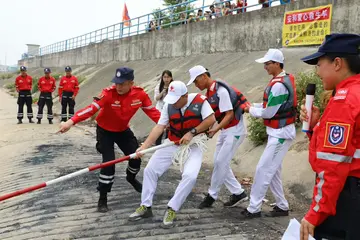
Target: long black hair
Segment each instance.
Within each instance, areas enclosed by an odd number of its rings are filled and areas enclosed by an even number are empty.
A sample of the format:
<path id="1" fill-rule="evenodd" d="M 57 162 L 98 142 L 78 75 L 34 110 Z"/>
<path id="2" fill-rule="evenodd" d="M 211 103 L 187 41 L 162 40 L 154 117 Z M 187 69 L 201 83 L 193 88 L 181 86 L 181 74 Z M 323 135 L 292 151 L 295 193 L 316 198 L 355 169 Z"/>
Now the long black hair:
<path id="1" fill-rule="evenodd" d="M 164 85 L 163 76 L 166 74 L 170 77 L 172 78 L 171 82 L 172 80 L 173 82 L 172 72 L 168 70 L 164 70 L 162 74 L 160 79 L 159 92 L 162 92 L 163 88 L 164 90 Z"/>

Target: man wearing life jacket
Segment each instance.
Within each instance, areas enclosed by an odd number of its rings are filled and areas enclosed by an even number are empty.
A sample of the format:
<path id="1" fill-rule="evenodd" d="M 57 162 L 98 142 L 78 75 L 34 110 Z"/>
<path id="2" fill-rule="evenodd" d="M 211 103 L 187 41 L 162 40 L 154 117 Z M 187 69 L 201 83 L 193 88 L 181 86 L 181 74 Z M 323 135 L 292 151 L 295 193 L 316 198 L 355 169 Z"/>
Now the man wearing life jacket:
<path id="1" fill-rule="evenodd" d="M 133 86 L 134 82 L 134 70 L 126 67 L 117 68 L 113 80 L 114 85 L 108 88 L 104 89 L 98 97 L 94 97 L 94 101 L 87 107 L 76 112 L 74 116 L 66 122 L 61 123 L 59 132 L 63 133 L 67 131 L 74 125 L 91 117 L 99 111 L 96 121 L 97 122 L 96 137 L 97 142 L 96 147 L 97 151 L 102 154 L 102 162 L 104 163 L 115 159 L 114 144 L 118 146 L 125 155 L 133 154 L 138 147 L 138 142 L 129 126 L 130 121 L 139 109 L 142 109 L 147 116 L 156 124 L 160 117 L 160 112 L 154 107 L 147 93 L 141 87 Z M 98 212 L 108 212 L 107 199 L 107 193 L 111 191 L 115 178 L 115 165 L 100 169 L 98 188 L 100 195 L 98 205 Z M 126 180 L 133 186 L 136 191 L 141 193 L 142 189 L 142 185 L 136 178 L 141 166 L 141 159 L 130 159 L 126 171 Z"/>
<path id="2" fill-rule="evenodd" d="M 162 111 L 160 119 L 142 146 L 137 151 L 137 156 L 142 156 L 139 152 L 151 146 L 164 131 L 167 125 L 170 125 L 168 140 L 178 142 L 181 144 L 188 144 L 195 135 L 206 131 L 214 124 L 215 120 L 214 113 L 206 99 L 206 97 L 200 94 L 188 94 L 186 86 L 183 82 L 177 81 L 173 81 L 169 86 L 168 94 L 164 99 L 165 104 Z M 172 159 L 174 152 L 178 150 L 179 145 L 175 145 L 157 150 L 152 156 L 144 171 L 143 182 L 143 188 L 140 207 L 129 217 L 129 221 L 135 221 L 153 216 L 152 211 L 153 197 L 156 190 L 158 179 L 172 164 Z M 203 153 L 198 146 L 194 145 L 190 147 L 190 153 L 189 158 L 185 162 L 181 180 L 176 190 L 174 195 L 169 202 L 163 220 L 162 227 L 168 228 L 173 226 L 177 211 L 179 210 L 194 186 L 202 163 Z"/>
<path id="3" fill-rule="evenodd" d="M 266 215 L 271 217 L 284 216 L 288 216 L 289 206 L 285 198 L 281 178 L 281 172 L 282 162 L 292 142 L 296 136 L 295 124 L 297 100 L 295 82 L 294 76 L 286 73 L 283 69 L 284 65 L 284 57 L 282 52 L 277 49 L 269 49 L 264 57 L 256 60 L 256 62 L 264 64 L 264 67 L 268 74 L 273 76 L 265 89 L 262 104 L 255 104 L 245 109 L 252 117 L 259 118 L 263 118 L 268 136 L 268 141 L 265 149 L 258 163 L 254 178 L 254 182 L 251 189 L 249 206 L 241 213 L 246 217 L 250 218 L 257 217 L 261 217 L 261 209 L 262 203 L 269 186 L 276 200 L 276 204 L 271 212 Z"/>
<path id="4" fill-rule="evenodd" d="M 218 124 L 211 129 L 208 133 L 210 138 L 221 129 L 221 134 L 219 135 L 214 156 L 214 167 L 208 194 L 200 204 L 199 209 L 211 207 L 214 202 L 218 197 L 218 194 L 223 184 L 225 185 L 232 195 L 230 197 L 228 202 L 224 203 L 224 207 L 233 207 L 249 199 L 241 185 L 237 180 L 234 175 L 230 165 L 236 151 L 245 138 L 247 133 L 242 116 L 243 110 L 248 103 L 244 95 L 237 89 L 220 80 L 216 81 L 210 78 L 210 73 L 202 66 L 195 66 L 189 70 L 190 78 L 188 85 L 195 83 L 195 86 L 201 90 L 207 89 L 206 95 L 215 115 Z"/>
<path id="5" fill-rule="evenodd" d="M 314 187 L 311 206 L 301 222 L 300 240 L 308 240 L 309 234 L 317 240 L 323 239 L 360 240 L 360 226 L 359 222 L 360 216 L 360 34 L 340 34 L 336 33 L 326 36 L 324 42 L 315 53 L 302 59 L 305 63 L 317 66 L 316 70 L 323 83 L 324 90 L 331 90 L 333 94 L 321 116 L 318 106 L 312 106 L 311 116 L 307 112 L 305 106 L 301 106 L 300 119 L 309 122 L 310 129 L 307 133 L 310 139 L 309 152 L 309 162 L 316 175 L 316 183 Z"/>

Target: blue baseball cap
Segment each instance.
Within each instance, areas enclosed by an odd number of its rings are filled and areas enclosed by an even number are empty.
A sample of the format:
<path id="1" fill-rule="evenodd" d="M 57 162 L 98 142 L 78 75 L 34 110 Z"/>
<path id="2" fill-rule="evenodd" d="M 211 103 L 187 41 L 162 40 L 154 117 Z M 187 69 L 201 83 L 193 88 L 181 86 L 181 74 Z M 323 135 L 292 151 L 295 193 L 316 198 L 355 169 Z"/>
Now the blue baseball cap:
<path id="1" fill-rule="evenodd" d="M 45 68 L 44 71 L 44 73 L 51 73 L 51 72 L 50 68 Z"/>
<path id="2" fill-rule="evenodd" d="M 21 66 L 20 69 L 20 71 L 27 71 L 27 68 L 25 66 Z"/>
<path id="3" fill-rule="evenodd" d="M 66 66 L 65 68 L 65 72 L 71 72 L 72 70 L 70 66 Z"/>
<path id="4" fill-rule="evenodd" d="M 124 82 L 128 80 L 132 81 L 133 79 L 134 81 L 134 70 L 130 68 L 126 67 L 124 67 L 116 69 L 115 75 L 111 82 L 117 84 L 123 83 Z"/>
<path id="5" fill-rule="evenodd" d="M 343 34 L 333 33 L 335 34 L 326 35 L 325 39 L 321 46 L 319 47 L 318 52 L 303 58 L 301 60 L 308 64 L 313 65 L 317 64 L 319 58 L 326 55 L 331 56 L 342 57 L 352 55 L 356 55 L 360 54 L 360 35 L 356 34 Z"/>

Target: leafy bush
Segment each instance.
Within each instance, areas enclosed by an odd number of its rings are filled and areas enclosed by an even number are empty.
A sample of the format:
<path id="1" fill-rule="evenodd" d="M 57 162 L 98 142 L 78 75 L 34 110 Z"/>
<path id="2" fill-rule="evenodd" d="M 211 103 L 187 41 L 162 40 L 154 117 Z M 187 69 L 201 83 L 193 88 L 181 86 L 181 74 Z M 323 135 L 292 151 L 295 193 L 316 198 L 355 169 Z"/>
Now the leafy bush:
<path id="1" fill-rule="evenodd" d="M 314 105 L 319 106 L 322 113 L 331 95 L 331 91 L 324 91 L 322 82 L 321 80 L 314 71 L 310 72 L 300 73 L 295 76 L 296 82 L 296 89 L 298 106 L 297 107 L 298 116 L 296 124 L 297 128 L 301 126 L 299 117 L 300 109 L 302 102 L 306 97 L 306 88 L 309 83 L 316 83 L 316 91 L 314 99 Z M 249 123 L 248 128 L 250 141 L 257 146 L 263 144 L 267 139 L 266 128 L 263 123 L 263 119 L 257 119 L 249 116 Z"/>
<path id="2" fill-rule="evenodd" d="M 55 73 L 51 75 L 56 79 L 54 80 L 59 80 L 62 75 L 61 73 Z"/>
<path id="3" fill-rule="evenodd" d="M 38 91 L 38 84 L 39 78 L 35 77 L 34 76 L 33 81 L 32 85 L 33 83 L 32 88 L 32 93 L 34 93 Z"/>
<path id="4" fill-rule="evenodd" d="M 14 75 L 15 74 L 9 73 L 2 73 L 4 74 L 0 74 L 0 78 L 3 79 L 3 80 L 12 78 Z"/>
<path id="5" fill-rule="evenodd" d="M 324 106 L 322 106 L 322 98 L 324 90 L 323 87 L 322 81 L 314 71 L 310 71 L 312 72 L 300 73 L 296 76 L 295 75 L 296 83 L 296 89 L 298 104 L 297 109 L 298 115 L 297 122 L 299 126 L 300 124 L 300 118 L 299 120 L 300 109 L 304 99 L 306 98 L 306 88 L 309 83 L 313 83 L 316 84 L 316 90 L 314 98 L 314 105 L 320 107 L 322 112 L 324 108 Z"/>
<path id="6" fill-rule="evenodd" d="M 248 118 L 249 122 L 248 127 L 249 135 L 248 135 L 251 142 L 256 146 L 261 145 L 266 141 L 268 136 L 267 137 L 266 129 L 265 125 L 263 123 L 263 119 L 259 118 L 254 118 L 250 116 Z"/>
<path id="7" fill-rule="evenodd" d="M 15 83 L 9 83 L 5 85 L 5 88 L 9 90 L 15 90 L 16 86 L 15 87 Z"/>

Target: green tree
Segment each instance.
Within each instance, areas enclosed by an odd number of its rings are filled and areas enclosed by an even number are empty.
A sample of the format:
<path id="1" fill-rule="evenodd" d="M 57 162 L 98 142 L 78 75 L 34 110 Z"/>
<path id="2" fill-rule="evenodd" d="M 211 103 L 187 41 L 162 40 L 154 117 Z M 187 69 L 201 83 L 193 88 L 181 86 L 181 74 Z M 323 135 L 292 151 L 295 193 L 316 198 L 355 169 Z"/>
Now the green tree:
<path id="1" fill-rule="evenodd" d="M 168 28 L 174 25 L 178 25 L 181 23 L 171 24 L 180 20 L 180 14 L 185 11 L 189 11 L 195 8 L 190 4 L 185 4 L 189 0 L 163 0 L 163 6 L 167 8 L 171 6 L 172 8 L 159 12 L 157 12 L 161 9 L 155 9 L 152 14 L 155 21 L 158 21 L 158 26 L 159 24 L 159 20 L 161 20 L 161 25 L 167 25 L 162 27 L 163 28 Z M 180 6 L 173 7 L 172 6 L 179 4 L 181 3 L 185 3 L 182 5 L 178 5 Z M 184 14 L 188 15 L 190 13 L 188 12 Z"/>

